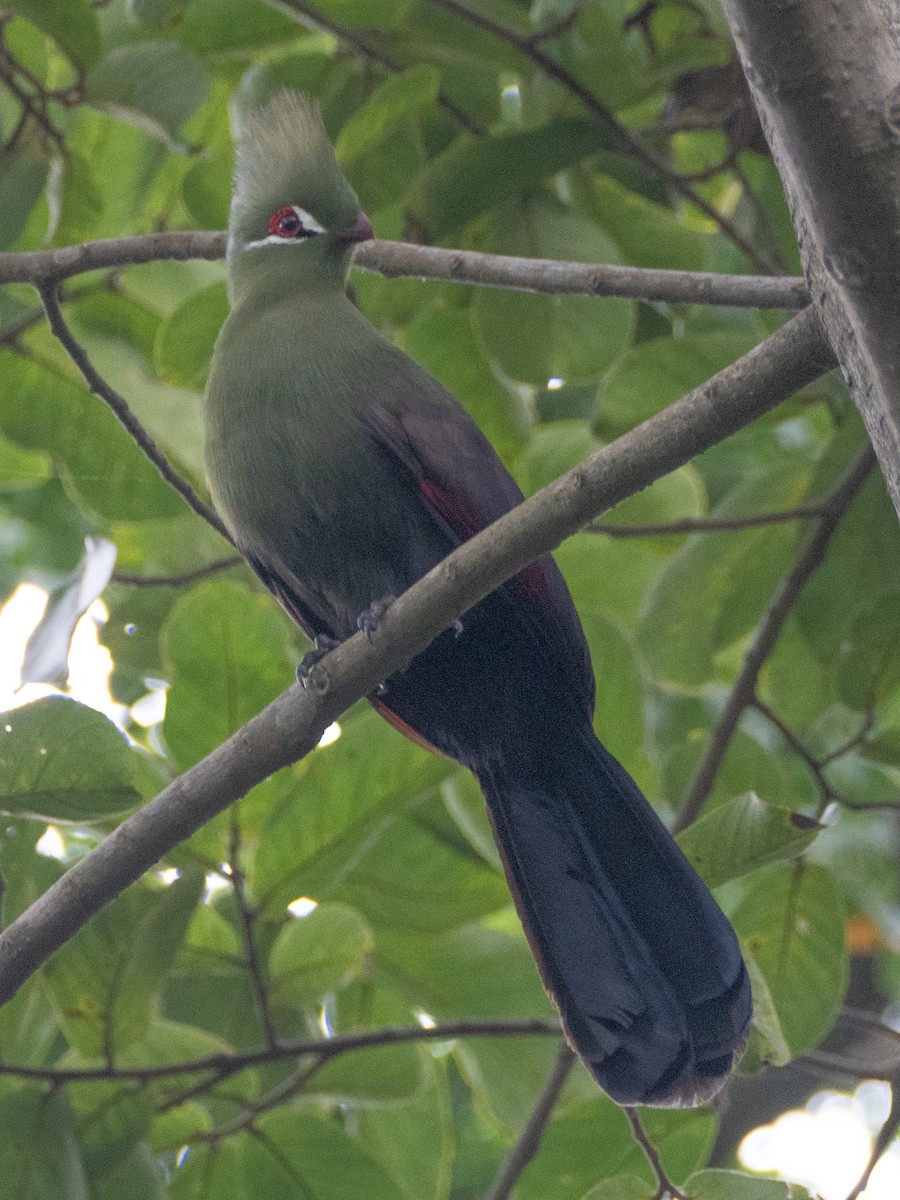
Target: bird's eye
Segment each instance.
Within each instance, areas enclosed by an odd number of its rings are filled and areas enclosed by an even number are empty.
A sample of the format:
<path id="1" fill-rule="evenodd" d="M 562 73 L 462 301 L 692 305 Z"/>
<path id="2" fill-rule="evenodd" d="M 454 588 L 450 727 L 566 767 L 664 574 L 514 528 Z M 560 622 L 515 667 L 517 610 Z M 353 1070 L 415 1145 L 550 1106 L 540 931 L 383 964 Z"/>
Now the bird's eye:
<path id="1" fill-rule="evenodd" d="M 296 238 L 306 236 L 313 231 L 307 231 L 300 216 L 293 207 L 286 207 L 279 210 L 271 217 L 268 228 L 268 235 L 283 238 Z"/>

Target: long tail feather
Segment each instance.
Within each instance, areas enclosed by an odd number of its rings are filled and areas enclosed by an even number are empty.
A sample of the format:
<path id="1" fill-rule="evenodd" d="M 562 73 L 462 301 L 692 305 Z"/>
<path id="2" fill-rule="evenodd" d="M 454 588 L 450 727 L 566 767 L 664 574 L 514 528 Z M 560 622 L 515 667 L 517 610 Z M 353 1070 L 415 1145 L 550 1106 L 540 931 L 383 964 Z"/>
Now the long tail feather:
<path id="1" fill-rule="evenodd" d="M 710 894 L 624 768 L 587 728 L 559 746 L 537 775 L 518 779 L 515 765 L 478 772 L 513 893 L 546 987 L 557 1004 L 569 1039 L 603 1089 L 619 1103 L 685 1107 L 704 1102 L 720 1089 L 745 1043 L 751 1007 L 749 982 L 734 933 Z"/>

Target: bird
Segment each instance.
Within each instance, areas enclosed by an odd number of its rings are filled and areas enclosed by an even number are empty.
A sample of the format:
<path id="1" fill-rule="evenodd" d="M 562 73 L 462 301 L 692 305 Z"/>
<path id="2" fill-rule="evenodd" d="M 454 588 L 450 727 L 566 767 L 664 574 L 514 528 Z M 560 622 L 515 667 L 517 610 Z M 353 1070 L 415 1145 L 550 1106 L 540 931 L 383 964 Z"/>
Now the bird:
<path id="1" fill-rule="evenodd" d="M 373 228 L 341 168 L 316 103 L 288 88 L 246 117 L 236 138 L 235 173 L 226 246 L 230 309 L 213 350 L 206 400 L 206 465 L 211 496 L 240 553 L 316 646 L 298 670 L 302 682 L 320 656 L 361 629 L 371 636 L 388 605 L 458 546 L 520 503 L 523 495 L 482 432 L 453 395 L 372 325 L 346 292 L 353 247 L 373 237 Z M 551 556 L 545 554 L 486 597 L 368 697 L 375 710 L 409 737 L 472 770 L 482 790 L 511 893 L 546 990 L 559 1013 L 565 1035 L 601 1088 L 619 1105 L 692 1106 L 708 1101 L 723 1085 L 745 1046 L 752 1005 L 747 972 L 731 925 L 633 779 L 593 732 L 594 677 L 582 627 L 562 575 Z"/>

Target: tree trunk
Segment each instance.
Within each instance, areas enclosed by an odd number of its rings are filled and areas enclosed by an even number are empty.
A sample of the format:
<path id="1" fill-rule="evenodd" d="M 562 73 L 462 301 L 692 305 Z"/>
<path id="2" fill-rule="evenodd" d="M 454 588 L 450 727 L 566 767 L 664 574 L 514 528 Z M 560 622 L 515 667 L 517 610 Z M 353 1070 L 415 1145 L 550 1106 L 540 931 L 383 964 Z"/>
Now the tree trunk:
<path id="1" fill-rule="evenodd" d="M 891 0 L 723 0 L 723 6 L 788 199 L 813 300 L 873 443 L 895 507 L 900 515 L 900 15 Z"/>

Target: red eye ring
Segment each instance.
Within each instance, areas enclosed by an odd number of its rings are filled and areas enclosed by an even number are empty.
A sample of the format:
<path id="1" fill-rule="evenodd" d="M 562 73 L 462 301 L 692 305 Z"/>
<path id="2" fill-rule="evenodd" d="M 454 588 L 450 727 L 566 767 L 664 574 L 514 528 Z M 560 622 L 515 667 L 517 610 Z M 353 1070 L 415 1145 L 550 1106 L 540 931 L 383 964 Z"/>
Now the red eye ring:
<path id="1" fill-rule="evenodd" d="M 307 232 L 300 217 L 294 207 L 286 206 L 274 213 L 269 222 L 268 229 L 268 235 L 286 239 L 304 237 Z"/>

